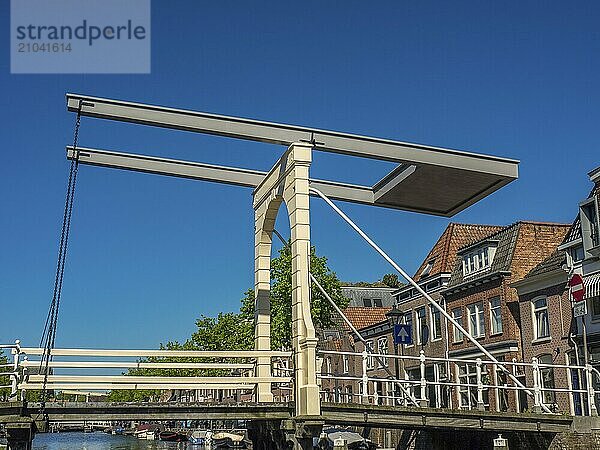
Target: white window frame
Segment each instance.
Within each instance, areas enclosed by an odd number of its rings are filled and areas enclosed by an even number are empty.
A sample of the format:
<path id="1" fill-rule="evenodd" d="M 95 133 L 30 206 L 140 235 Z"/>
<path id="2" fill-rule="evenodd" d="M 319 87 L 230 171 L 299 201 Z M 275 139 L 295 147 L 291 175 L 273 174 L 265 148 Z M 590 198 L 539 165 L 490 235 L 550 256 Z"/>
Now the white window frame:
<path id="1" fill-rule="evenodd" d="M 595 196 L 592 198 L 580 203 L 580 219 L 583 245 L 586 259 L 594 255 L 589 251 L 592 249 L 600 246 L 600 220 L 598 204 Z M 594 220 L 592 222 L 584 210 L 589 207 L 593 212 L 594 216 Z M 592 241 L 595 236 L 596 242 Z"/>
<path id="2" fill-rule="evenodd" d="M 454 320 L 456 320 L 464 329 L 463 314 L 463 310 L 461 306 L 456 308 L 452 309 L 451 313 Z M 453 343 L 459 343 L 463 342 L 465 337 L 462 331 L 461 331 L 453 324 Z M 454 314 L 458 311 L 459 315 Z M 460 339 L 457 338 L 460 336 Z"/>
<path id="3" fill-rule="evenodd" d="M 423 325 L 427 325 L 427 312 L 425 306 L 415 309 L 415 332 L 413 333 L 416 337 L 416 345 L 422 345 L 422 339 L 423 337 L 421 331 Z M 423 316 L 422 314 L 422 318 L 418 312 L 423 311 Z M 423 323 L 424 320 L 424 324 Z"/>
<path id="4" fill-rule="evenodd" d="M 404 313 L 404 314 L 402 318 L 403 324 L 408 325 L 410 325 L 412 336 L 413 338 L 410 345 L 405 345 L 405 348 L 409 348 L 413 346 L 415 343 L 415 338 L 414 340 L 415 332 L 415 324 L 413 314 L 413 310 L 409 310 L 408 312 Z M 410 316 L 410 322 L 405 319 Z"/>
<path id="5" fill-rule="evenodd" d="M 483 303 L 482 301 L 467 305 L 467 310 L 468 328 L 469 332 L 473 337 L 478 338 L 485 337 L 485 325 Z M 478 329 L 474 331 L 473 327 L 472 316 L 476 317 L 475 318 L 475 325 Z"/>
<path id="6" fill-rule="evenodd" d="M 367 356 L 367 369 L 370 370 L 375 369 L 375 359 L 377 359 L 373 356 L 374 350 L 374 342 L 373 340 L 369 340 L 366 344 Z"/>
<path id="7" fill-rule="evenodd" d="M 550 323 L 548 303 L 548 300 L 546 296 L 539 296 L 532 299 L 531 302 L 532 322 L 533 326 L 533 341 L 547 340 L 551 340 Z M 538 328 L 538 322 L 537 313 L 545 310 L 545 315 L 547 326 L 547 335 L 540 336 L 540 331 Z M 544 300 L 545 306 L 537 308 L 535 304 L 540 300 Z"/>
<path id="8" fill-rule="evenodd" d="M 488 300 L 489 307 L 490 323 L 490 335 L 498 335 L 503 333 L 504 328 L 503 324 L 502 311 L 502 301 L 500 296 L 495 296 Z M 499 329 L 495 329 L 494 315 L 497 313 L 499 314 Z M 492 306 L 492 302 L 498 300 L 498 306 Z"/>
<path id="9" fill-rule="evenodd" d="M 349 372 L 349 355 L 343 355 L 343 372 L 344 374 L 348 374 Z"/>
<path id="10" fill-rule="evenodd" d="M 384 336 L 377 339 L 377 350 L 379 354 L 389 354 L 389 347 L 388 340 L 387 336 Z M 378 366 L 381 368 L 390 366 L 389 365 L 389 363 L 388 358 L 382 358 L 379 358 Z"/>
<path id="11" fill-rule="evenodd" d="M 431 341 L 438 341 L 442 339 L 443 329 L 441 314 L 439 310 L 432 305 L 429 306 L 430 314 L 430 325 L 431 323 L 430 329 Z M 437 333 L 435 323 L 434 316 L 437 316 L 439 323 L 439 336 Z"/>
<path id="12" fill-rule="evenodd" d="M 496 249 L 496 245 L 484 245 L 486 246 L 479 247 L 463 255 L 462 261 L 463 265 L 463 274 L 468 275 L 489 269 L 491 266 L 495 255 Z"/>

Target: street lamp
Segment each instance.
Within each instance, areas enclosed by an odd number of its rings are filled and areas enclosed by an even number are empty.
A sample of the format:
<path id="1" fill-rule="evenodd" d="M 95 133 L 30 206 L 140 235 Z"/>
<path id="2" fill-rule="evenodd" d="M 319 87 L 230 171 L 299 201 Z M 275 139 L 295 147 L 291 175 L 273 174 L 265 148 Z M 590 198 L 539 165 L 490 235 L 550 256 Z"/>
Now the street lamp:
<path id="1" fill-rule="evenodd" d="M 393 339 L 394 345 L 394 353 L 396 357 L 394 360 L 395 370 L 395 374 L 397 382 L 394 385 L 394 397 L 399 399 L 400 390 L 398 385 L 399 379 L 399 369 L 398 346 L 394 330 L 394 327 L 401 324 L 403 313 L 394 305 L 390 311 L 385 314 L 390 325 L 392 332 Z"/>

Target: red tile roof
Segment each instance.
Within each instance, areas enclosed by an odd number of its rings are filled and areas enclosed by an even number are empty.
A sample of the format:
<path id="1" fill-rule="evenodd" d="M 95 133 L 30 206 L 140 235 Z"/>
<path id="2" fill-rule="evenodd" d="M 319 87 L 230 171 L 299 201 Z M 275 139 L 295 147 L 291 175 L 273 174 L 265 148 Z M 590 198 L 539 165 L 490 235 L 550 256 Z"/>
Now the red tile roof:
<path id="1" fill-rule="evenodd" d="M 347 307 L 343 312 L 356 329 L 361 329 L 386 320 L 385 314 L 392 308 L 386 307 Z M 344 329 L 349 330 L 348 326 L 344 321 L 343 323 Z"/>
<path id="2" fill-rule="evenodd" d="M 440 237 L 416 272 L 413 278 L 417 281 L 421 278 L 421 274 L 428 262 L 433 260 L 433 266 L 427 275 L 423 276 L 424 278 L 441 273 L 451 273 L 453 269 L 457 250 L 463 247 L 483 239 L 504 228 L 503 226 L 485 225 L 472 224 L 450 223 Z"/>

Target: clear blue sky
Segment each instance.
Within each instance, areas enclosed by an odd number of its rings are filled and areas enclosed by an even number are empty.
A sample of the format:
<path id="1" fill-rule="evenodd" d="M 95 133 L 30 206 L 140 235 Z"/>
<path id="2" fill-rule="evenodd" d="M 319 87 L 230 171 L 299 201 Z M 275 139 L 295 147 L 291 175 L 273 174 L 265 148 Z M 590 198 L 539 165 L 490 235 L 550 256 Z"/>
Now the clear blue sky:
<path id="1" fill-rule="evenodd" d="M 72 141 L 74 115 L 65 111 L 65 92 L 72 92 L 331 129 L 510 157 L 521 160 L 520 179 L 452 219 L 461 222 L 508 224 L 519 219 L 570 222 L 590 187 L 586 172 L 599 165 L 600 10 L 597 2 L 311 2 L 211 2 L 154 0 L 152 7 L 152 73 L 148 75 L 10 75 L 7 31 L 0 61 L 2 160 L 0 166 L 0 342 L 21 338 L 26 345 L 37 345 L 51 296 L 68 167 L 63 147 Z M 82 166 L 80 172 L 57 342 L 57 346 L 126 347 L 151 348 L 169 339 L 183 340 L 193 331 L 197 316 L 236 309 L 243 292 L 253 284 L 253 217 L 249 189 Z M 268 170 L 284 149 L 279 147 L 83 118 L 80 145 Z M 412 273 L 450 220 L 404 212 L 344 204 L 343 208 Z M 342 280 L 375 280 L 392 270 L 319 201 L 312 200 L 312 240 Z M 375 182 L 390 166 L 317 153 L 311 176 L 354 182 Z M 0 26 L 9 29 L 9 1 L 0 3 Z M 287 236 L 286 218 L 277 226 Z"/>

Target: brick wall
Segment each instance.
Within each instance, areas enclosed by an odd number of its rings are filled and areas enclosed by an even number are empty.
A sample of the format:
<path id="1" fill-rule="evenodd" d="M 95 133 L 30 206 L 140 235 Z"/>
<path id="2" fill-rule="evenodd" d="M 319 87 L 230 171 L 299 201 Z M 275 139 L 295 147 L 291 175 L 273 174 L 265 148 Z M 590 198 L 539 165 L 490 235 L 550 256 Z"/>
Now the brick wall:
<path id="1" fill-rule="evenodd" d="M 523 358 L 525 362 L 531 362 L 533 357 L 539 358 L 545 355 L 551 355 L 554 364 L 576 364 L 573 355 L 569 355 L 572 347 L 567 337 L 571 331 L 572 313 L 567 283 L 561 283 L 520 296 L 522 343 Z M 549 322 L 550 336 L 546 338 L 535 340 L 535 321 L 532 311 L 532 300 L 545 296 L 547 301 Z M 554 383 L 557 388 L 569 388 L 569 374 L 567 369 L 555 368 L 553 372 Z M 556 403 L 560 411 L 569 411 L 573 414 L 570 395 L 566 393 L 555 393 Z M 532 370 L 526 370 L 526 377 L 528 385 L 533 385 Z"/>

